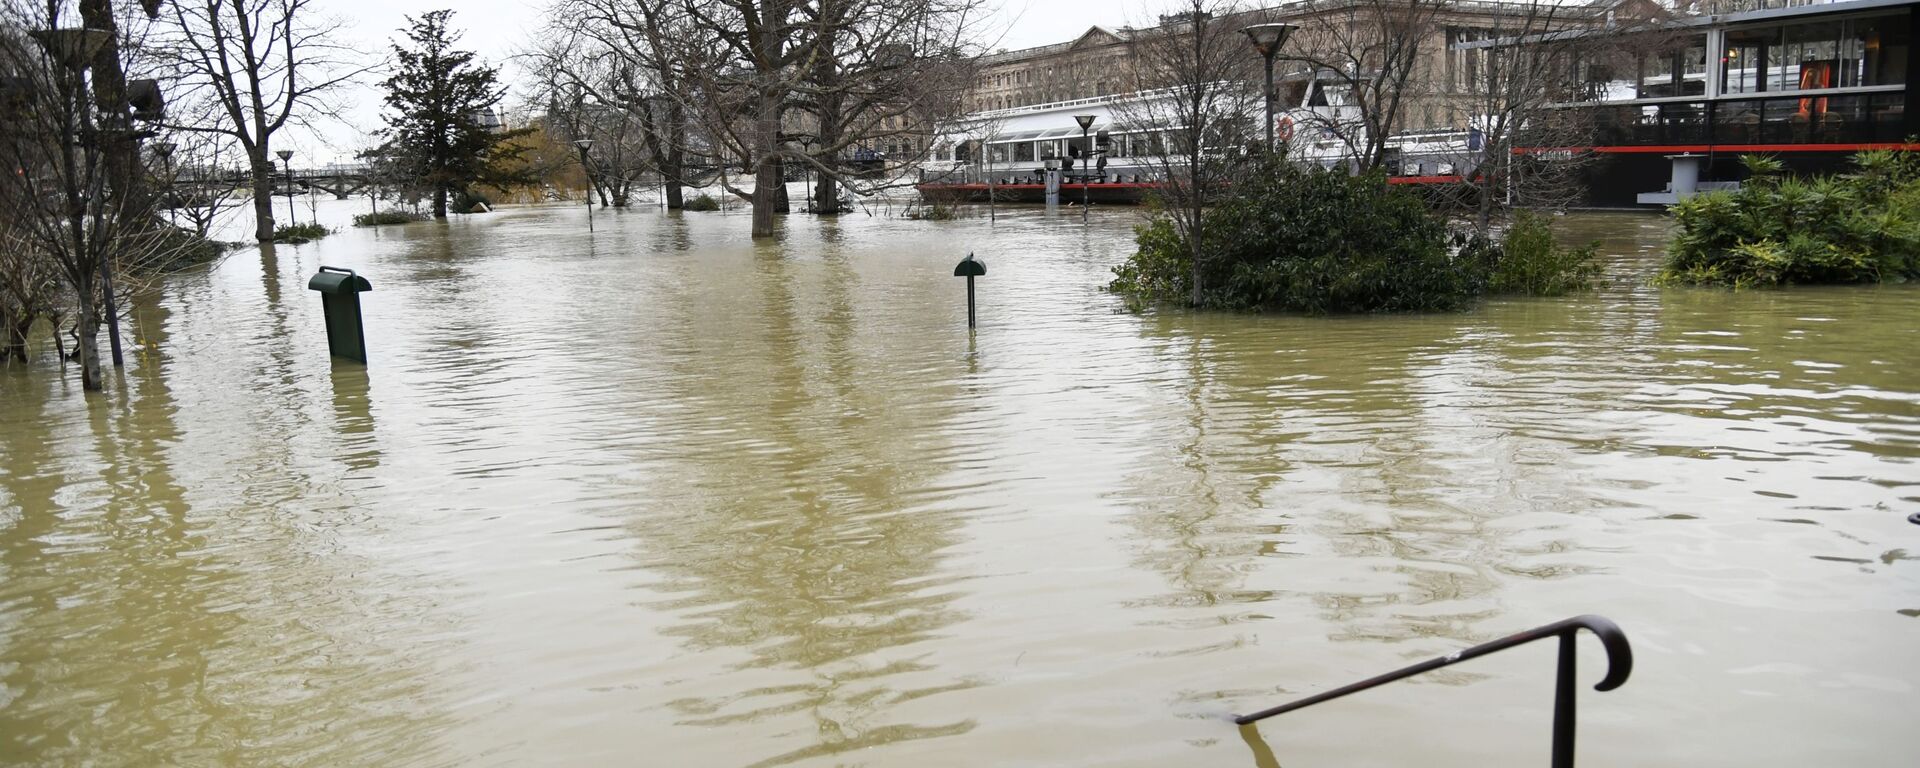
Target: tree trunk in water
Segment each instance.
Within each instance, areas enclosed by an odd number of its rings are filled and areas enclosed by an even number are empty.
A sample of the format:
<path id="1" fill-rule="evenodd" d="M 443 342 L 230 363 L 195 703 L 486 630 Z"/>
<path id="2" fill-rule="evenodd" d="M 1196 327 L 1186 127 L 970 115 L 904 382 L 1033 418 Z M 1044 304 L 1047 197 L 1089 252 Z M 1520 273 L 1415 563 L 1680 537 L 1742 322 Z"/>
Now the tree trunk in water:
<path id="1" fill-rule="evenodd" d="M 774 225 L 777 205 L 778 167 L 770 162 L 762 162 L 757 169 L 755 177 L 755 188 L 751 197 L 752 217 L 752 238 L 772 237 L 775 233 Z"/>
<path id="2" fill-rule="evenodd" d="M 448 213 L 448 189 L 444 186 L 437 186 L 435 190 L 433 216 L 437 219 L 443 219 L 447 217 Z"/>
<path id="3" fill-rule="evenodd" d="M 25 320 L 6 319 L 4 323 L 5 338 L 0 340 L 0 361 L 4 361 L 16 359 L 22 362 L 28 361 L 27 346 L 27 336 L 32 324 L 32 319 L 30 315 Z"/>
<path id="4" fill-rule="evenodd" d="M 256 240 L 263 243 L 272 242 L 275 226 L 273 208 L 273 188 L 274 166 L 266 157 L 266 147 L 262 145 L 257 147 L 250 154 L 253 177 L 252 182 L 254 211 L 256 219 Z"/>
<path id="5" fill-rule="evenodd" d="M 754 133 L 755 171 L 755 185 L 751 198 L 751 236 L 756 239 L 775 235 L 775 215 L 778 202 L 777 191 L 781 186 L 780 167 L 773 155 L 779 142 L 780 119 L 784 94 L 764 92 L 759 93 L 759 104 Z"/>
<path id="6" fill-rule="evenodd" d="M 819 178 L 815 191 L 815 211 L 822 215 L 838 215 L 839 211 L 838 202 L 839 193 L 837 179 L 830 175 L 822 174 Z"/>
<path id="7" fill-rule="evenodd" d="M 1201 223 L 1202 209 L 1196 204 L 1191 225 L 1189 229 L 1189 241 L 1191 268 L 1191 289 L 1190 304 L 1194 307 L 1200 307 L 1202 300 L 1201 277 L 1202 242 L 1201 235 Z"/>
<path id="8" fill-rule="evenodd" d="M 777 188 L 775 194 L 775 208 L 777 214 L 789 214 L 791 210 L 789 196 L 786 184 L 786 176 L 784 164 L 777 161 L 774 165 L 774 174 L 777 179 Z"/>
<path id="9" fill-rule="evenodd" d="M 682 185 L 673 179 L 668 179 L 665 184 L 666 207 L 670 210 L 678 210 L 683 208 L 684 204 L 683 190 Z"/>
<path id="10" fill-rule="evenodd" d="M 103 377 L 97 339 L 99 324 L 92 295 L 94 286 L 88 285 L 85 290 L 79 291 L 78 324 L 78 353 L 84 391 L 103 391 Z"/>

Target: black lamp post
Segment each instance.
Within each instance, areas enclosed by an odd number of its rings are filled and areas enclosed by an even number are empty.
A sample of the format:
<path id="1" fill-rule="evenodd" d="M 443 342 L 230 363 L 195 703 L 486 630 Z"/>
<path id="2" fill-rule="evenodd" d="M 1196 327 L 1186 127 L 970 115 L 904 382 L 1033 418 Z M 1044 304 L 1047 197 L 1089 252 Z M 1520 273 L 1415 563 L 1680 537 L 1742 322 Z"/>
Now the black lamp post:
<path id="1" fill-rule="evenodd" d="M 175 180 L 171 159 L 177 146 L 173 142 L 160 141 L 152 144 L 151 148 L 155 155 L 162 161 L 164 177 L 164 185 L 162 189 L 162 201 L 163 207 L 169 210 L 175 207 L 172 192 Z"/>
<path id="2" fill-rule="evenodd" d="M 1088 208 L 1090 204 L 1088 189 L 1088 183 L 1089 179 L 1088 168 L 1091 163 L 1094 151 L 1089 138 L 1089 132 L 1091 127 L 1097 119 L 1095 115 L 1076 115 L 1074 119 L 1082 129 L 1083 137 L 1081 163 L 1078 173 L 1082 187 L 1083 195 L 1083 201 L 1082 212 L 1083 224 L 1088 221 Z"/>
<path id="3" fill-rule="evenodd" d="M 806 192 L 808 213 L 817 213 L 815 197 L 816 191 L 811 178 L 811 171 L 812 161 L 811 148 L 817 138 L 808 134 L 798 134 L 796 138 L 802 146 L 805 157 L 803 168 L 804 188 Z"/>
<path id="4" fill-rule="evenodd" d="M 1280 23 L 1270 23 L 1247 26 L 1242 31 L 1265 60 L 1265 84 L 1264 99 L 1266 110 L 1266 125 L 1265 134 L 1267 151 L 1272 152 L 1275 148 L 1275 117 L 1277 96 L 1275 88 L 1274 73 L 1275 57 L 1290 35 L 1296 29 L 1295 25 Z"/>
<path id="5" fill-rule="evenodd" d="M 294 203 L 293 195 L 294 177 L 290 159 L 294 153 L 290 150 L 277 150 L 276 154 L 282 162 L 287 176 L 287 195 L 289 202 L 289 225 L 297 225 L 297 210 Z"/>
<path id="6" fill-rule="evenodd" d="M 592 198 L 594 193 L 594 187 L 591 170 L 588 160 L 588 151 L 594 140 L 581 138 L 572 142 L 578 149 L 580 160 L 588 185 L 585 195 L 585 199 L 588 216 L 590 234 L 594 231 Z"/>

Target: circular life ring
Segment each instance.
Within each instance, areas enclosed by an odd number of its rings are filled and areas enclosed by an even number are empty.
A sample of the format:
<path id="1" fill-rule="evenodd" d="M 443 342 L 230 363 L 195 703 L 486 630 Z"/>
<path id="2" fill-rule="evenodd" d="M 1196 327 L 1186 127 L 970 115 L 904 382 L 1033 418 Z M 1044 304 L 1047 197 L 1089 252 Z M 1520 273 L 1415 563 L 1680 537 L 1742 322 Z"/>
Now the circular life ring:
<path id="1" fill-rule="evenodd" d="M 1276 130 L 1276 136 L 1279 141 L 1290 141 L 1294 132 L 1294 120 L 1289 116 L 1283 116 L 1277 121 Z"/>

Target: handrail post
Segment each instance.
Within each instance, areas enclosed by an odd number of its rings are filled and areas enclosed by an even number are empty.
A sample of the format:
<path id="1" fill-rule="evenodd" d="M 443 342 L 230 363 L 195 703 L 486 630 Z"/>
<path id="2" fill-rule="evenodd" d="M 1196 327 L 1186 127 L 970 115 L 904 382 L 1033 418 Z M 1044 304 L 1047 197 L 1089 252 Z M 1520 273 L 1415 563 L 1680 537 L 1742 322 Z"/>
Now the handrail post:
<path id="1" fill-rule="evenodd" d="M 1578 627 L 1571 627 L 1560 634 L 1552 742 L 1552 768 L 1574 768 L 1576 722 L 1576 658 L 1575 649 Z"/>

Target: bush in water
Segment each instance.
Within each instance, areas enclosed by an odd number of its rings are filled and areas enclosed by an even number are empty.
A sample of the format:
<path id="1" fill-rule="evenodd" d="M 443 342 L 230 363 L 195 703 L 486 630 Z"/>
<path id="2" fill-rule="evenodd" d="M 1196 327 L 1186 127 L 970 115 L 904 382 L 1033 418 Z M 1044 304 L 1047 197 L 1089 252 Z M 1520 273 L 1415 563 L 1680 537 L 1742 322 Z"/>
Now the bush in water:
<path id="1" fill-rule="evenodd" d="M 332 233 L 326 226 L 315 223 L 305 224 L 281 225 L 275 230 L 273 241 L 277 243 L 298 244 L 322 238 Z"/>
<path id="2" fill-rule="evenodd" d="M 1389 185 L 1382 174 L 1356 176 L 1278 161 L 1259 167 L 1202 219 L 1201 307 L 1309 314 L 1455 310 L 1469 306 L 1485 292 L 1552 294 L 1585 287 L 1596 272 L 1592 247 L 1568 250 L 1555 244 L 1544 220 L 1524 215 L 1509 231 L 1506 243 L 1449 238 L 1447 224 L 1410 191 Z M 1137 230 L 1137 252 L 1116 270 L 1110 289 L 1127 296 L 1132 305 L 1190 301 L 1192 278 L 1185 236 L 1163 215 Z"/>
<path id="3" fill-rule="evenodd" d="M 356 214 L 353 218 L 353 225 L 359 227 L 411 223 L 426 220 L 426 215 L 402 211 L 390 211 Z"/>
<path id="4" fill-rule="evenodd" d="M 1669 284 L 1757 287 L 1803 284 L 1872 283 L 1920 278 L 1920 158 L 1906 152 L 1870 151 L 1855 155 L 1855 173 L 1804 179 L 1786 177 L 1778 160 L 1750 155 L 1745 160 L 1752 175 L 1739 189 L 1700 193 L 1672 207 L 1677 226 L 1660 279 Z"/>

